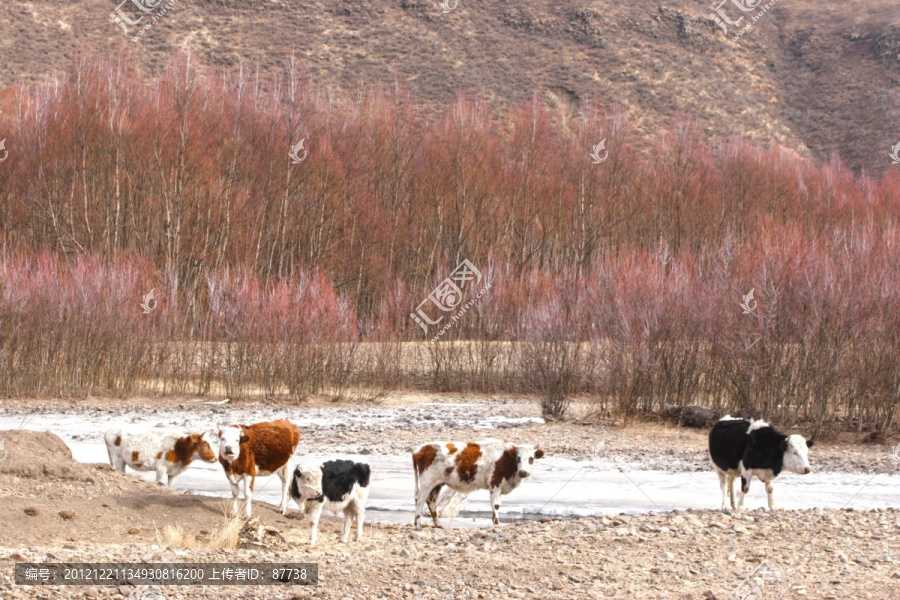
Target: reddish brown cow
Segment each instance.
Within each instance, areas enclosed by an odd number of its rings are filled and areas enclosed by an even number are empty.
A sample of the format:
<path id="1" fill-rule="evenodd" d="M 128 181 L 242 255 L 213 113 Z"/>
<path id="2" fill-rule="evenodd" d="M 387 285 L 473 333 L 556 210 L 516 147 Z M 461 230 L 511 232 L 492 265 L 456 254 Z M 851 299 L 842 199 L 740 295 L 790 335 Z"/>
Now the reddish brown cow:
<path id="1" fill-rule="evenodd" d="M 219 448 L 219 460 L 231 485 L 233 498 L 232 514 L 238 514 L 239 481 L 244 480 L 245 516 L 250 519 L 252 495 L 256 476 L 277 474 L 282 482 L 282 499 L 280 510 L 286 515 L 290 489 L 290 475 L 288 469 L 288 461 L 293 455 L 299 442 L 300 433 L 296 425 L 286 420 L 259 423 L 248 426 L 244 425 L 218 426 Z"/>

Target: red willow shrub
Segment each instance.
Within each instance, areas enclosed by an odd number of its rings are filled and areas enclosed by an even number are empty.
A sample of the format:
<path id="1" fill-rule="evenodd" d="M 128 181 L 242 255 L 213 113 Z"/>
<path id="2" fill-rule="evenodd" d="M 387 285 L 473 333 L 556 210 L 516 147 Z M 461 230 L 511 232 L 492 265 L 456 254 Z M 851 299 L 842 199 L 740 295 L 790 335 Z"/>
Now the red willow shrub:
<path id="1" fill-rule="evenodd" d="M 10 395 L 148 391 L 223 394 L 345 394 L 349 386 L 425 387 L 442 390 L 537 391 L 561 411 L 572 394 L 587 393 L 626 418 L 670 404 L 703 403 L 721 410 L 745 409 L 782 421 L 803 421 L 822 434 L 835 427 L 883 434 L 897 429 L 900 369 L 898 226 L 900 222 L 900 173 L 892 167 L 878 180 L 849 172 L 837 157 L 819 165 L 780 148 L 762 148 L 739 138 L 711 147 L 688 116 L 680 115 L 654 136 L 638 136 L 624 112 L 585 105 L 575 118 L 551 112 L 536 99 L 496 116 L 480 102 L 461 98 L 436 117 L 420 114 L 411 95 L 399 85 L 348 92 L 311 82 L 294 63 L 281 77 L 260 81 L 245 69 L 215 71 L 180 53 L 158 75 L 146 76 L 127 59 L 80 54 L 54 82 L 18 86 L 0 94 L 0 129 L 7 132 L 8 159 L 0 166 L 0 237 L 4 250 L 0 287 L 0 392 Z M 405 344 L 430 338 L 407 315 L 464 258 L 488 274 L 493 287 L 436 344 Z M 135 304 L 153 286 L 161 305 L 148 319 Z M 759 307 L 745 315 L 737 303 L 753 287 Z M 292 165 L 287 151 L 302 138 L 309 155 Z M 605 139 L 604 162 L 593 164 L 592 148 Z"/>
<path id="2" fill-rule="evenodd" d="M 0 256 L 0 360 L 3 368 L 0 391 L 3 395 L 89 395 L 93 393 L 171 392 L 220 393 L 236 398 L 261 392 L 271 396 L 285 395 L 300 399 L 314 393 L 341 397 L 352 378 L 359 335 L 356 315 L 321 273 L 263 285 L 253 274 L 236 274 L 228 269 L 209 276 L 202 308 L 196 309 L 198 298 L 184 298 L 158 284 L 149 315 L 139 305 L 155 281 L 163 280 L 158 271 L 142 258 L 117 258 L 108 264 L 82 254 L 68 265 L 46 252 L 31 257 L 6 253 Z"/>
<path id="3" fill-rule="evenodd" d="M 151 280 L 154 269 L 147 261 L 139 258 L 115 260 L 111 265 L 103 266 L 97 259 L 83 255 L 76 256 L 69 264 L 62 264 L 56 256 L 43 252 L 32 256 L 3 253 L 0 257 L 0 357 L 1 364 L 0 389 L 5 396 L 38 395 L 90 394 L 93 390 L 129 392 L 138 387 L 152 363 L 153 343 L 165 330 L 158 325 L 168 318 L 165 306 L 160 307 L 155 320 L 143 319 L 138 303 L 149 290 L 137 287 Z"/>

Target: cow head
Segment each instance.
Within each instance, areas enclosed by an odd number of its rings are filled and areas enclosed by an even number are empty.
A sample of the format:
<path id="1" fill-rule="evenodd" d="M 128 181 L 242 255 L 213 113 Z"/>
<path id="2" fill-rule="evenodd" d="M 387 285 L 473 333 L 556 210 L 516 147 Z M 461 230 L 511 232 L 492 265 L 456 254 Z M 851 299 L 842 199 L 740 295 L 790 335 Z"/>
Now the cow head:
<path id="1" fill-rule="evenodd" d="M 234 462 L 240 455 L 240 444 L 247 442 L 249 438 L 244 433 L 245 426 L 239 425 L 225 426 L 218 424 L 219 457 L 228 462 Z"/>
<path id="2" fill-rule="evenodd" d="M 524 478 L 531 475 L 533 468 L 534 460 L 544 457 L 544 451 L 532 445 L 516 446 L 515 452 L 517 471 L 518 476 Z"/>
<path id="3" fill-rule="evenodd" d="M 808 448 L 813 446 L 813 442 L 800 435 L 790 435 L 784 441 L 782 445 L 784 452 L 783 468 L 788 471 L 800 474 L 807 474 L 811 472 L 810 465 L 808 458 Z"/>
<path id="4" fill-rule="evenodd" d="M 322 490 L 323 468 L 316 464 L 307 462 L 299 464 L 295 469 L 293 474 L 294 482 L 300 493 L 302 498 L 307 499 L 322 497 Z"/>
<path id="5" fill-rule="evenodd" d="M 198 459 L 211 463 L 217 461 L 217 457 L 210 444 L 206 433 L 202 434 L 191 434 L 190 439 L 193 450 L 192 460 Z"/>

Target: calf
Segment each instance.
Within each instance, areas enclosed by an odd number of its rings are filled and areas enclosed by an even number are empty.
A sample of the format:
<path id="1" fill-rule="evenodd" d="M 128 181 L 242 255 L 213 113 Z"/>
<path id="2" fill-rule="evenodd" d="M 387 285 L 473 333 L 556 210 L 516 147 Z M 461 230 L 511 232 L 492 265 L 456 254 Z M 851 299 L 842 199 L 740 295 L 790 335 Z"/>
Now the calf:
<path id="1" fill-rule="evenodd" d="M 322 511 L 327 510 L 335 514 L 341 510 L 344 514 L 341 542 L 347 543 L 352 524 L 355 520 L 356 530 L 355 540 L 359 541 L 362 535 L 370 474 L 370 468 L 367 464 L 354 462 L 349 460 L 333 460 L 322 464 L 308 463 L 298 465 L 294 471 L 291 489 L 291 494 L 301 510 L 308 515 L 311 527 L 309 545 L 314 546 L 317 540 L 318 524 Z"/>
<path id="2" fill-rule="evenodd" d="M 765 421 L 736 419 L 726 415 L 711 429 L 709 436 L 709 450 L 719 478 L 722 492 L 722 511 L 727 509 L 726 499 L 730 497 L 731 509 L 743 509 L 744 496 L 748 493 L 751 479 L 755 476 L 765 484 L 769 509 L 774 511 L 773 480 L 784 470 L 800 474 L 807 474 L 811 471 L 808 456 L 808 448 L 813 446 L 813 442 L 806 440 L 800 435 L 784 435 Z M 733 488 L 733 480 L 741 476 L 741 492 L 736 506 Z"/>
<path id="3" fill-rule="evenodd" d="M 163 477 L 167 478 L 165 483 L 171 486 L 173 478 L 185 470 L 192 461 L 198 459 L 211 463 L 216 462 L 216 456 L 204 434 L 192 433 L 157 429 L 138 432 L 127 432 L 115 427 L 106 432 L 104 437 L 111 464 L 117 470 L 124 473 L 126 465 L 137 471 L 156 471 L 156 483 L 163 483 Z"/>
<path id="4" fill-rule="evenodd" d="M 236 515 L 238 511 L 239 482 L 243 479 L 244 485 L 245 509 L 244 513 L 247 518 L 251 518 L 251 503 L 256 476 L 277 474 L 282 482 L 282 498 L 280 508 L 282 514 L 286 514 L 290 484 L 288 472 L 288 461 L 293 455 L 299 442 L 299 428 L 286 420 L 271 421 L 249 425 L 218 425 L 219 451 L 219 460 L 231 485 L 233 499 L 232 514 Z"/>
<path id="5" fill-rule="evenodd" d="M 420 518 L 427 502 L 435 527 L 440 527 L 435 503 L 444 484 L 457 492 L 468 494 L 476 490 L 489 489 L 494 524 L 499 524 L 499 512 L 501 496 L 509 493 L 531 474 L 534 460 L 544 457 L 544 452 L 532 445 L 515 445 L 497 440 L 485 440 L 477 443 L 450 443 L 436 442 L 423 445 L 412 454 L 415 479 L 416 509 L 414 522 L 416 529 L 421 529 Z"/>

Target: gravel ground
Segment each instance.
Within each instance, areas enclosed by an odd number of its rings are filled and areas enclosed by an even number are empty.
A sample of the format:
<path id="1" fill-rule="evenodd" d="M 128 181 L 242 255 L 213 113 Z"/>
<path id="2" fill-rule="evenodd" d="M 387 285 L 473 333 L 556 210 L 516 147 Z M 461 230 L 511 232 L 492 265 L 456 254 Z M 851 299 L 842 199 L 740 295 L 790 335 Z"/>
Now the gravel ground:
<path id="1" fill-rule="evenodd" d="M 521 522 L 476 531 L 427 528 L 417 533 L 408 526 L 367 525 L 362 542 L 338 543 L 338 521 L 323 522 L 319 546 L 310 551 L 304 544 L 307 533 L 302 525 L 283 532 L 289 546 L 281 549 L 217 551 L 213 552 L 134 545 L 123 546 L 91 545 L 64 548 L 32 547 L 0 549 L 0 596 L 7 598 L 125 598 L 135 590 L 129 587 L 31 587 L 10 585 L 13 561 L 167 562 L 317 562 L 321 579 L 317 587 L 266 587 L 263 597 L 257 587 L 221 586 L 197 587 L 161 586 L 164 599 L 291 598 L 355 599 L 556 598 L 643 598 L 689 600 L 751 598 L 741 590 L 763 592 L 755 598 L 896 599 L 900 583 L 900 510 L 859 511 L 814 510 L 769 513 L 761 510 L 729 515 L 714 511 L 678 511 L 671 513 L 541 522 Z"/>
<path id="2" fill-rule="evenodd" d="M 316 588 L 214 586 L 200 587 L 165 586 L 159 589 L 162 599 L 295 598 L 450 600 L 457 598 L 622 598 L 694 600 L 812 598 L 896 600 L 900 584 L 900 510 L 834 510 L 718 512 L 688 511 L 570 520 L 517 521 L 483 529 L 414 529 L 408 525 L 366 523 L 364 539 L 341 545 L 336 518 L 323 519 L 318 547 L 308 549 L 306 525 L 294 513 L 287 518 L 259 502 L 254 515 L 277 535 L 272 543 L 247 549 L 207 551 L 167 546 L 162 530 L 172 522 L 201 542 L 224 523 L 223 501 L 170 490 L 102 465 L 77 464 L 60 438 L 48 433 L 5 431 L 0 436 L 8 441 L 0 467 L 0 598 L 122 598 L 160 600 L 153 588 L 13 586 L 13 563 L 19 561 L 152 562 L 317 562 L 321 580 Z M 216 405 L 178 401 L 3 402 L 0 415 L 27 419 L 29 415 L 64 412 L 78 416 L 85 437 L 100 435 L 110 417 L 171 424 L 192 422 L 247 421 L 284 417 L 316 420 L 302 429 L 303 443 L 325 453 L 363 452 L 397 454 L 429 439 L 477 439 L 487 437 L 525 439 L 569 458 L 606 460 L 632 469 L 709 470 L 705 432 L 652 423 L 615 428 L 569 422 L 540 424 L 537 403 L 515 399 L 485 400 L 423 396 L 416 399 L 391 399 L 380 405 Z M 815 469 L 852 473 L 897 472 L 889 447 L 819 443 L 810 454 Z"/>

